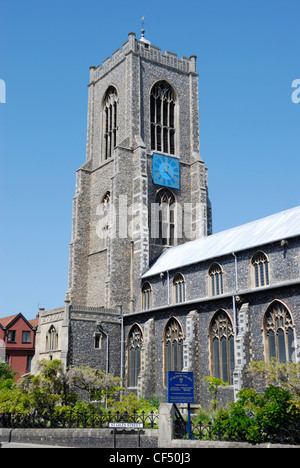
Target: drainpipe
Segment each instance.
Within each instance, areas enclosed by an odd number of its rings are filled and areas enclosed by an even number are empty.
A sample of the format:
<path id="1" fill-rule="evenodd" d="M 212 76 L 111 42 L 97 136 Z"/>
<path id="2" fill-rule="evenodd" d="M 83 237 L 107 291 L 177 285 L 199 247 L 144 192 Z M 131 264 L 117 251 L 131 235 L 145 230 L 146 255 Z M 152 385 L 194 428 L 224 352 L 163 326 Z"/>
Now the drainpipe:
<path id="1" fill-rule="evenodd" d="M 236 344 L 237 334 L 237 322 L 236 301 L 236 292 L 237 294 L 239 289 L 238 280 L 237 259 L 237 257 L 233 251 L 232 254 L 234 256 L 235 262 L 235 294 L 232 295 L 233 312 L 234 324 L 234 347 L 235 367 L 237 364 L 237 348 Z M 236 401 L 236 393 L 234 390 L 234 401 Z"/>
<path id="2" fill-rule="evenodd" d="M 234 325 L 234 336 L 236 336 L 237 330 L 237 325 L 236 306 L 236 294 L 233 294 L 232 298 L 233 300 L 233 307 Z M 233 257 L 234 255 L 235 263 L 235 293 L 238 293 L 239 289 L 238 280 L 237 259 L 237 258 L 234 252 L 232 252 Z"/>
<path id="3" fill-rule="evenodd" d="M 120 371 L 121 385 L 123 388 L 123 370 L 124 352 L 124 319 L 122 314 L 121 317 L 121 367 Z M 121 394 L 122 396 L 122 393 Z"/>
<path id="4" fill-rule="evenodd" d="M 168 291 L 168 305 L 170 305 L 170 280 L 169 271 L 167 271 L 167 275 Z"/>
<path id="5" fill-rule="evenodd" d="M 129 309 L 132 314 L 134 311 L 134 266 L 134 241 L 131 241 L 130 258 L 130 292 Z"/>
<path id="6" fill-rule="evenodd" d="M 108 375 L 109 367 L 109 337 L 107 333 L 105 332 L 101 326 L 102 325 L 98 325 L 98 328 L 101 333 L 105 335 L 107 340 L 106 349 L 106 375 Z"/>

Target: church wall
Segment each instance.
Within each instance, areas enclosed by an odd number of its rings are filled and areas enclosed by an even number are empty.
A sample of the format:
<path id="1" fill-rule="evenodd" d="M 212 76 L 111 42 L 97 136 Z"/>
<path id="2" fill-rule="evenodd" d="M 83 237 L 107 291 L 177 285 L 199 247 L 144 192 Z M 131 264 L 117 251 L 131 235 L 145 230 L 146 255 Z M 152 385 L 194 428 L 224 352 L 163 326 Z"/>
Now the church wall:
<path id="1" fill-rule="evenodd" d="M 211 365 L 209 333 L 211 321 L 215 313 L 220 309 L 225 310 L 234 325 L 232 294 L 237 296 L 235 300 L 237 329 L 236 334 L 236 384 L 240 387 L 254 385 L 246 369 L 251 361 L 265 360 L 265 338 L 263 332 L 263 318 L 273 300 L 281 301 L 289 310 L 293 318 L 298 348 L 298 362 L 300 358 L 300 284 L 299 266 L 300 238 L 289 238 L 287 248 L 277 242 L 236 253 L 238 270 L 238 289 L 236 293 L 235 274 L 235 263 L 233 254 L 204 261 L 198 264 L 186 266 L 169 272 L 170 290 L 170 302 L 168 306 L 168 274 L 145 279 L 152 287 L 152 309 L 139 315 L 126 319 L 126 330 L 128 320 L 134 320 L 142 326 L 152 317 L 154 321 L 155 334 L 152 338 L 155 351 L 155 363 L 150 372 L 155 377 L 155 394 L 162 399 L 166 398 L 164 382 L 164 368 L 163 345 L 164 327 L 171 316 L 178 318 L 187 340 L 187 324 L 189 315 L 196 314 L 195 327 L 197 334 L 186 346 L 191 348 L 189 367 L 183 370 L 192 370 L 196 377 L 196 398 L 202 405 L 207 405 L 210 398 L 203 378 L 211 374 Z M 256 251 L 263 251 L 269 259 L 269 272 L 270 282 L 269 286 L 254 289 L 251 268 L 251 260 Z M 215 261 L 223 268 L 224 295 L 220 296 L 210 297 L 208 269 Z M 178 271 L 185 277 L 186 302 L 193 301 L 193 303 L 174 304 L 172 281 Z M 234 389 L 232 385 L 220 392 L 220 398 L 225 402 L 233 399 Z M 152 379 L 151 392 L 154 387 Z M 145 372 L 140 377 L 144 378 Z"/>
<path id="2" fill-rule="evenodd" d="M 167 397 L 166 379 L 165 372 L 164 339 L 163 341 L 165 329 L 170 318 L 175 317 L 179 322 L 182 328 L 186 340 L 187 333 L 187 320 L 190 314 L 194 311 L 196 318 L 196 339 L 190 343 L 193 358 L 188 364 L 188 371 L 194 371 L 195 387 L 195 401 L 204 404 L 209 400 L 207 389 L 207 385 L 203 382 L 203 378 L 210 375 L 209 331 L 210 323 L 216 311 L 220 308 L 224 308 L 224 301 L 218 301 L 217 304 L 209 302 L 191 306 L 186 306 L 183 304 L 179 307 L 171 307 L 159 312 L 137 315 L 125 319 L 125 337 L 127 337 L 133 324 L 137 324 L 141 326 L 144 332 L 145 325 L 151 317 L 154 321 L 154 328 L 155 332 L 150 337 L 155 356 L 153 361 L 144 363 L 146 370 L 141 372 L 141 379 L 146 379 L 149 372 L 151 379 L 148 378 L 148 386 L 143 388 L 145 397 L 149 397 L 155 395 L 162 401 L 166 401 Z M 224 395 L 225 401 L 233 397 L 233 388 L 225 389 Z M 230 315 L 232 320 L 232 302 L 227 299 L 225 310 Z M 125 351 L 126 358 L 128 361 L 128 350 Z"/>
<path id="3" fill-rule="evenodd" d="M 74 311 L 71 308 L 69 337 L 70 343 L 68 362 L 68 366 L 88 366 L 93 368 L 100 369 L 106 372 L 107 358 L 107 334 L 108 336 L 108 345 L 109 353 L 108 372 L 114 376 L 120 377 L 121 332 L 120 317 L 118 311 L 109 312 L 106 308 L 101 312 L 91 308 L 87 309 L 78 307 Z M 99 348 L 95 348 L 95 334 L 101 335 Z M 99 333 L 99 324 L 105 333 Z"/>
<path id="4" fill-rule="evenodd" d="M 236 253 L 237 258 L 238 280 L 238 293 L 254 289 L 251 268 L 251 259 L 256 252 L 261 251 L 265 253 L 269 260 L 269 268 L 270 286 L 293 281 L 300 278 L 300 257 L 299 253 L 300 243 L 298 239 L 289 239 L 289 248 L 283 248 L 278 242 Z M 235 265 L 234 256 L 231 254 L 226 256 L 210 259 L 197 264 L 192 264 L 169 272 L 170 284 L 170 303 L 173 304 L 173 281 L 174 277 L 177 273 L 181 273 L 185 278 L 186 301 L 208 298 L 211 297 L 209 282 L 209 268 L 213 263 L 217 263 L 222 267 L 223 273 L 223 280 L 224 294 L 232 294 L 236 293 L 235 275 Z M 152 285 L 153 291 L 153 308 L 167 306 L 167 294 L 168 290 L 167 273 L 163 272 L 163 277 L 146 278 L 142 281 L 148 282 Z"/>

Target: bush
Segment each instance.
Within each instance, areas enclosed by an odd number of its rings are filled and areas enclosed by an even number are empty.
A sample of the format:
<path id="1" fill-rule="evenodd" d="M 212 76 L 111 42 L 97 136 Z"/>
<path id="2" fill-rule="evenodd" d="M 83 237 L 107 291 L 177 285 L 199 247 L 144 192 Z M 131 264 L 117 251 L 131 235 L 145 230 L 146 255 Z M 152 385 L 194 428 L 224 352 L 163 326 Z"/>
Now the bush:
<path id="1" fill-rule="evenodd" d="M 142 398 L 138 399 L 134 393 L 129 393 L 131 394 L 122 396 L 121 401 L 115 401 L 109 400 L 108 402 L 110 410 L 114 413 L 118 411 L 120 413 L 124 413 L 126 412 L 132 415 L 136 412 L 137 413 L 141 414 L 143 411 L 148 414 L 152 411 L 157 411 L 157 401 L 153 402 L 153 400 L 146 400 Z"/>
<path id="2" fill-rule="evenodd" d="M 17 371 L 13 371 L 9 365 L 5 363 L 0 362 L 0 383 L 8 379 L 15 379 L 15 377 L 18 373 Z"/>
<path id="3" fill-rule="evenodd" d="M 258 443 L 268 439 L 277 440 L 281 431 L 295 428 L 299 425 L 300 415 L 300 405 L 294 400 L 292 395 L 286 390 L 282 388 L 271 385 L 265 390 L 264 395 L 259 395 L 256 391 L 249 389 L 244 389 L 239 392 L 237 402 L 231 404 L 229 410 L 221 410 L 218 414 L 213 426 L 213 430 L 215 434 L 221 433 L 224 438 L 235 440 L 245 440 L 252 443 Z"/>

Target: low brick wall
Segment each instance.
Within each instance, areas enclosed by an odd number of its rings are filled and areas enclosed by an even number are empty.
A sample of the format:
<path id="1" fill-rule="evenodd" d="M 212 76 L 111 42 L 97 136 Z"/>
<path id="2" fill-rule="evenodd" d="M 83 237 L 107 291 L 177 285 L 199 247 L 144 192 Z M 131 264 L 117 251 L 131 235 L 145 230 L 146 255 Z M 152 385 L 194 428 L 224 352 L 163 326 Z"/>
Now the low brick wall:
<path id="1" fill-rule="evenodd" d="M 56 446 L 84 448 L 113 448 L 114 444 L 112 429 L 81 429 L 0 429 L 0 442 L 17 442 L 24 443 L 43 444 Z M 137 436 L 137 431 L 133 432 L 124 429 L 123 434 L 117 433 L 115 438 L 116 448 L 137 448 L 138 437 Z M 144 429 L 140 435 L 140 448 L 156 448 L 158 445 L 158 430 L 154 430 Z"/>

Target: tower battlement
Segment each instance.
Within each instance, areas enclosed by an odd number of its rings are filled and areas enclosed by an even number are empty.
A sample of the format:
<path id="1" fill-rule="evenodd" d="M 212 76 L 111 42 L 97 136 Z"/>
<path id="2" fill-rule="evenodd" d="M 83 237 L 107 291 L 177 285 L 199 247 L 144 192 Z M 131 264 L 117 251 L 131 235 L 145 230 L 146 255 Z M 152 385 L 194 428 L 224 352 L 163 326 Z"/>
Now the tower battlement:
<path id="1" fill-rule="evenodd" d="M 116 66 L 125 59 L 126 55 L 130 53 L 134 53 L 141 56 L 143 58 L 181 71 L 188 74 L 191 73 L 196 73 L 196 55 L 189 56 L 191 58 L 183 57 L 179 59 L 177 54 L 169 51 L 162 52 L 160 48 L 153 45 L 137 39 L 135 33 L 129 33 L 129 39 L 122 47 L 117 50 L 101 64 L 97 67 L 93 66 L 90 67 L 90 82 L 94 83 L 112 70 Z"/>

